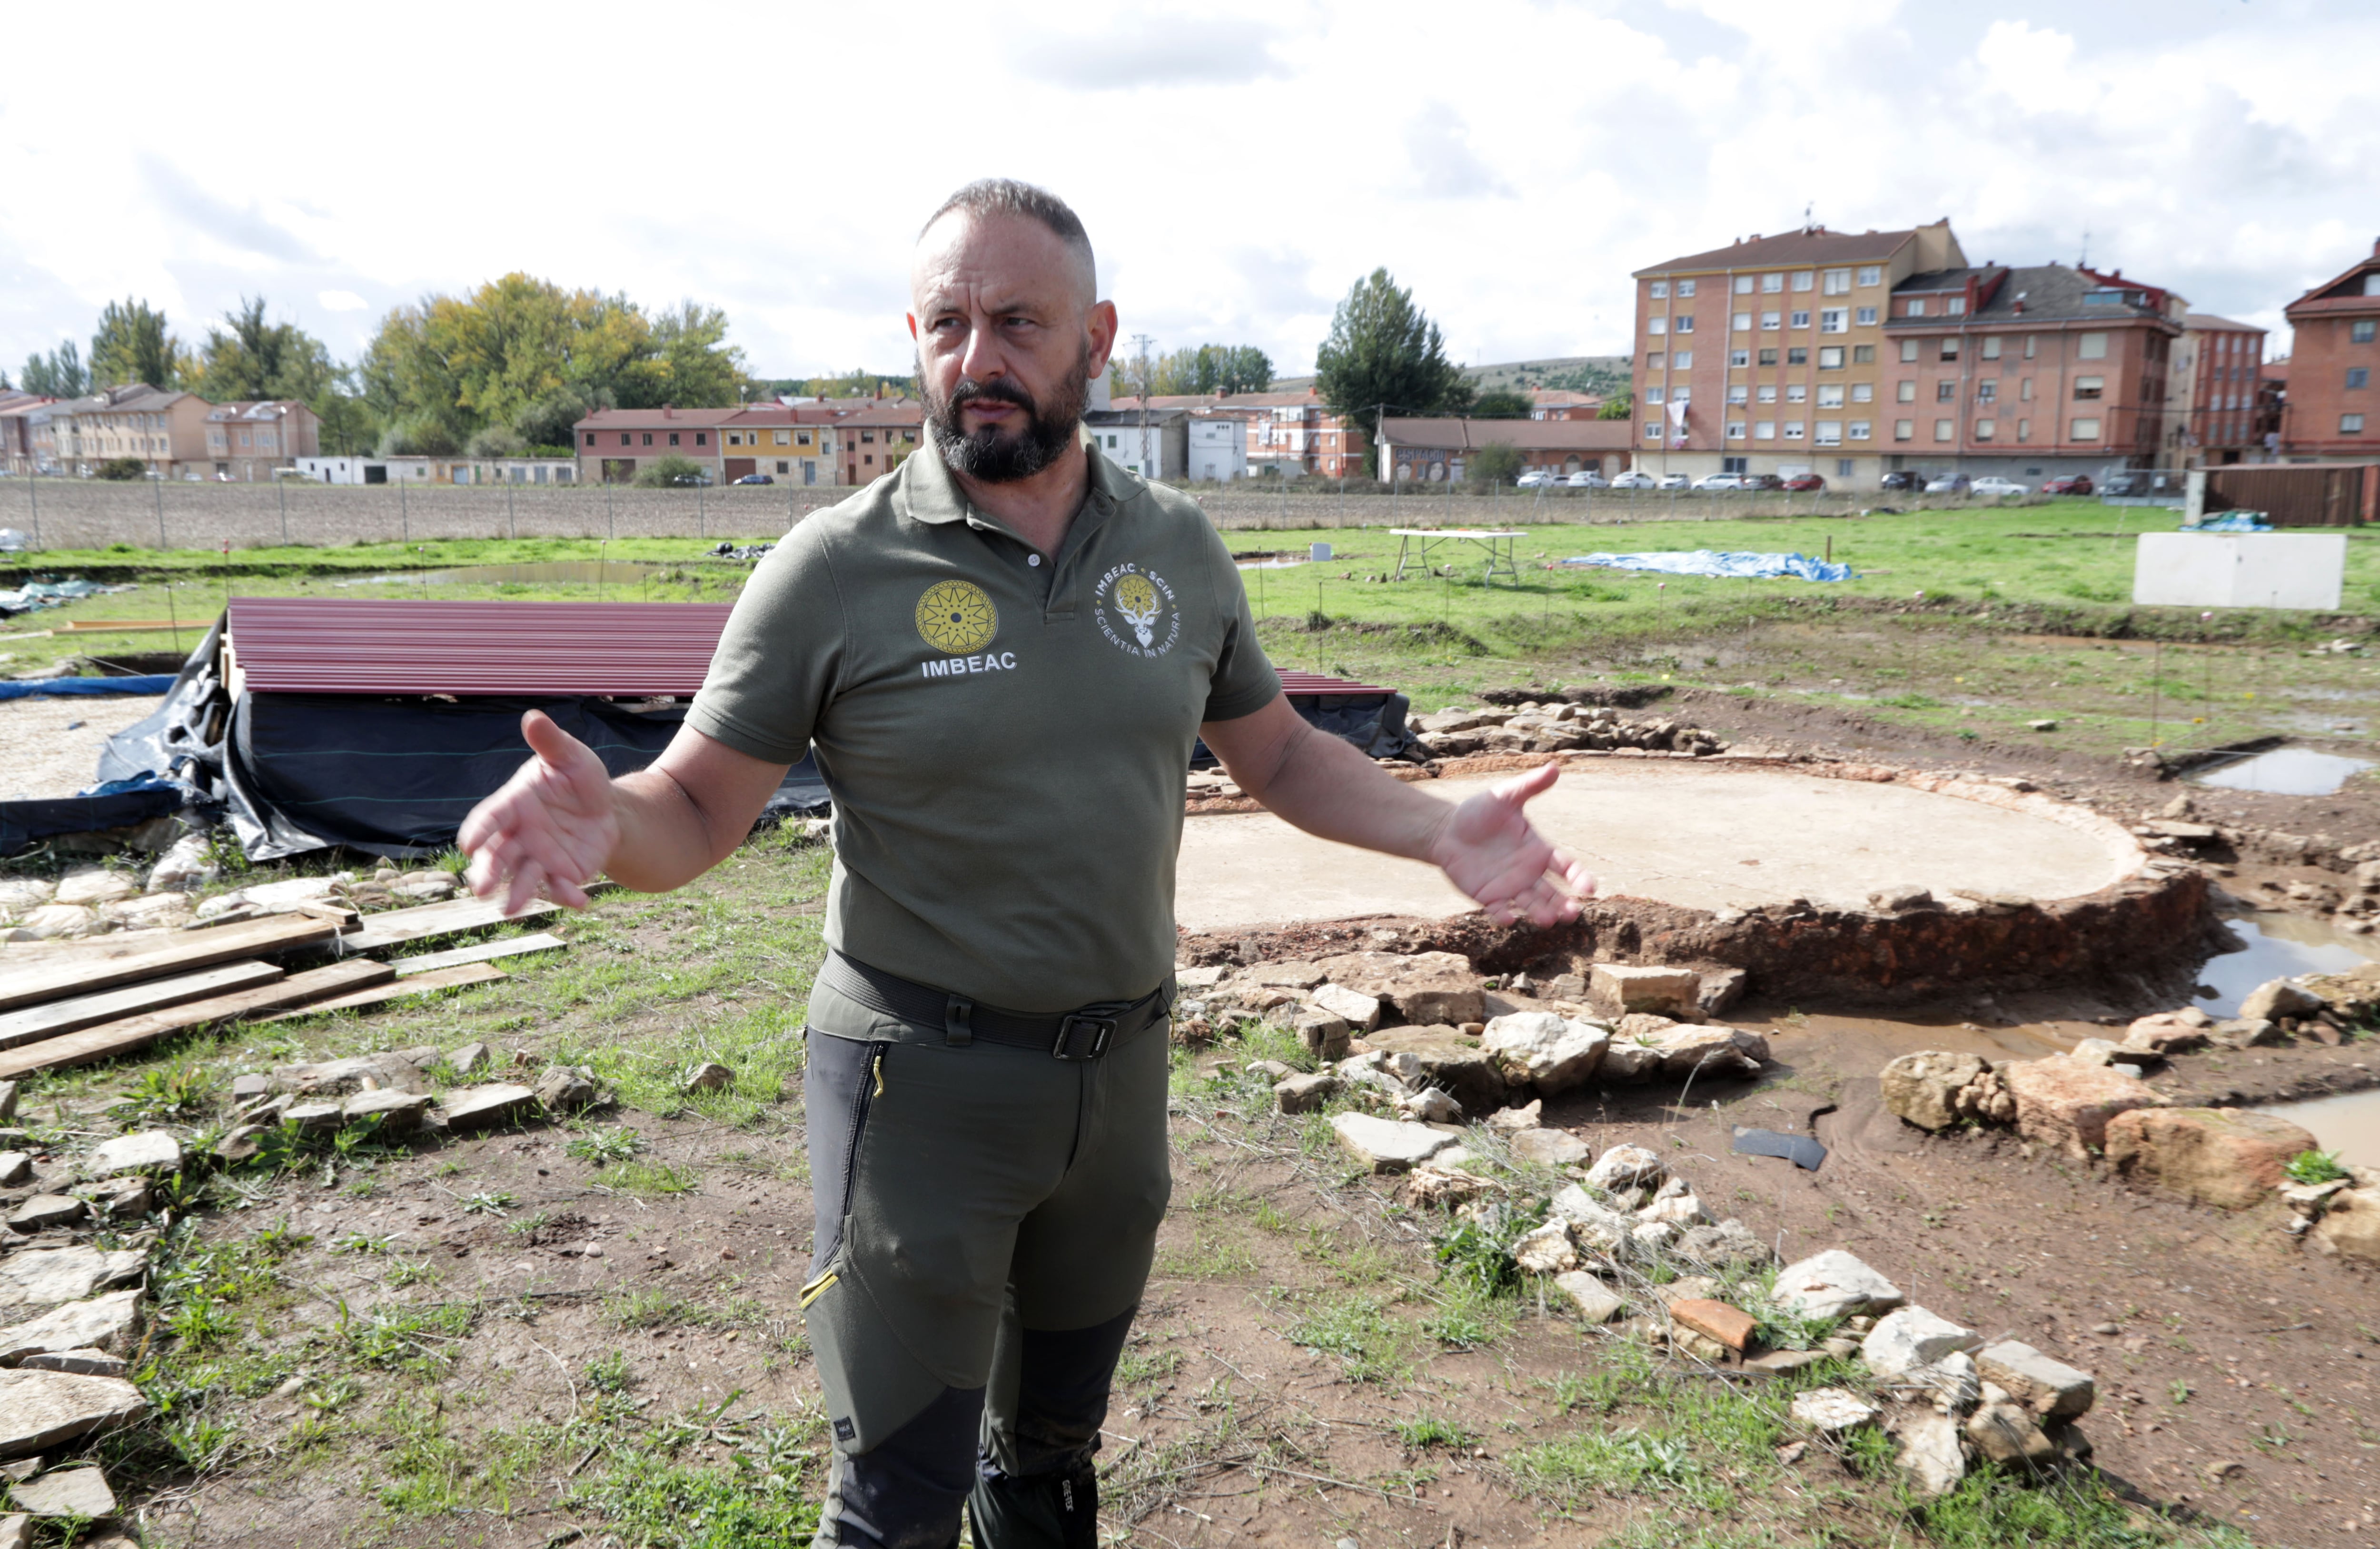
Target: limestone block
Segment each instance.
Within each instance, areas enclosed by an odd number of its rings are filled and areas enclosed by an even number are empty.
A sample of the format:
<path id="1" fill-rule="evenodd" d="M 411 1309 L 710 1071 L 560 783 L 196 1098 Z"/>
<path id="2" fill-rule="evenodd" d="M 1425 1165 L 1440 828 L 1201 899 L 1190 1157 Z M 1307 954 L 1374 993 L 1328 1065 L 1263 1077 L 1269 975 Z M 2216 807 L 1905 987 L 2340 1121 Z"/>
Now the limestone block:
<path id="1" fill-rule="evenodd" d="M 91 1347 L 110 1351 L 124 1349 L 138 1323 L 141 1291 L 129 1289 L 68 1302 L 32 1319 L 0 1329 L 0 1367 L 17 1365 L 26 1355 Z"/>
<path id="2" fill-rule="evenodd" d="M 1320 986 L 1326 979 L 1325 972 L 1314 962 L 1299 961 L 1260 963 L 1243 975 L 1246 981 L 1260 986 L 1294 991 L 1309 990 Z"/>
<path id="3" fill-rule="evenodd" d="M 1673 1016 L 1695 1015 L 1700 1001 L 1701 975 L 1693 970 L 1605 963 L 1595 963 L 1589 974 L 1589 997 L 1601 1009 L 1614 1014 L 1646 1012 Z"/>
<path id="4" fill-rule="evenodd" d="M 1841 1250 L 1827 1250 L 1789 1265 L 1777 1277 L 1772 1296 L 1777 1304 L 1814 1318 L 1833 1318 L 1863 1313 L 1881 1313 L 1901 1306 L 1907 1298 L 1891 1281 L 1853 1255 Z"/>
<path id="5" fill-rule="evenodd" d="M 1287 1116 L 1318 1111 L 1340 1088 L 1340 1080 L 1334 1072 L 1322 1072 L 1293 1075 L 1277 1083 L 1273 1088 L 1278 1111 Z"/>
<path id="6" fill-rule="evenodd" d="M 1794 1398 L 1790 1410 L 1794 1422 L 1820 1434 L 1840 1434 L 1873 1422 L 1879 1411 L 1850 1390 L 1835 1387 L 1809 1388 Z"/>
<path id="7" fill-rule="evenodd" d="M 2010 1398 L 2050 1421 L 2072 1420 L 2089 1411 L 2095 1400 L 2095 1384 L 2091 1374 L 2054 1359 L 2022 1341 L 2004 1340 L 1986 1345 L 1975 1352 L 1976 1364 L 1984 1379 L 2006 1391 Z"/>
<path id="8" fill-rule="evenodd" d="M 1609 1031 L 1597 1023 L 1566 1020 L 1549 1011 L 1507 1013 L 1488 1022 L 1477 1047 L 1497 1061 L 1507 1081 L 1531 1085 L 1548 1096 L 1591 1082 L 1611 1040 Z"/>
<path id="9" fill-rule="evenodd" d="M 2325 1009 L 2326 1004 L 2316 995 L 2288 979 L 2275 979 L 2262 985 L 2242 1000 L 2237 1014 L 2240 1021 L 2265 1020 L 2277 1021 L 2282 1018 L 2310 1016 Z"/>
<path id="10" fill-rule="evenodd" d="M 1660 1071 L 1664 1076 L 1706 1080 L 1757 1074 L 1768 1052 L 1766 1039 L 1757 1035 L 1717 1024 L 1682 1023 L 1663 1032 L 1652 1047 L 1660 1054 Z"/>
<path id="11" fill-rule="evenodd" d="M 2325 1214 L 2309 1235 L 2317 1249 L 2325 1253 L 2370 1264 L 2380 1264 L 2380 1188 L 2367 1186 L 2339 1192 L 2331 1195 Z"/>
<path id="12" fill-rule="evenodd" d="M 1486 1121 L 1488 1128 L 1501 1132 L 1515 1133 L 1538 1128 L 1542 1125 L 1542 1100 L 1533 1098 L 1528 1104 L 1500 1108 L 1490 1114 Z"/>
<path id="13" fill-rule="evenodd" d="M 1335 984 L 1326 983 L 1314 989 L 1308 998 L 1312 1004 L 1344 1020 L 1352 1029 L 1367 1032 L 1380 1026 L 1383 1010 L 1379 998 Z"/>
<path id="14" fill-rule="evenodd" d="M 1516 1131 L 1512 1138 L 1511 1148 L 1514 1156 L 1529 1162 L 1550 1167 L 1565 1167 L 1583 1161 L 1592 1155 L 1591 1145 L 1572 1133 L 1560 1129 L 1538 1127 Z"/>
<path id="15" fill-rule="evenodd" d="M 67 874 L 58 881 L 54 901 L 60 905 L 93 905 L 132 898 L 140 892 L 139 885 L 128 876 L 102 868 L 90 868 Z"/>
<path id="16" fill-rule="evenodd" d="M 106 1251 L 81 1244 L 54 1249 L 25 1249 L 0 1258 L 0 1308 L 42 1307 L 79 1301 L 94 1291 L 129 1280 L 140 1274 L 147 1262 L 145 1253 L 138 1250 Z"/>
<path id="17" fill-rule="evenodd" d="M 1990 1069 L 1988 1062 L 1973 1053 L 1931 1050 L 1901 1056 L 1888 1062 L 1878 1075 L 1884 1106 L 1906 1122 L 1935 1132 L 1949 1128 L 1961 1118 L 1955 1095 Z"/>
<path id="18" fill-rule="evenodd" d="M 0 1369 L 0 1459 L 35 1456 L 103 1426 L 136 1419 L 147 1410 L 147 1402 L 136 1386 L 121 1379 Z M 17 1486 L 21 1501 L 24 1485 Z"/>
<path id="19" fill-rule="evenodd" d="M 2044 1433 L 2031 1412 L 2011 1401 L 1983 1404 L 1966 1422 L 1961 1431 L 1981 1459 L 2006 1468 L 2034 1468 L 2046 1466 L 2056 1458 L 2058 1449 Z"/>
<path id="20" fill-rule="evenodd" d="M 1608 1149 L 1588 1171 L 1585 1180 L 1588 1185 L 1608 1192 L 1632 1187 L 1657 1186 L 1669 1177 L 1668 1166 L 1658 1154 L 1640 1146 L 1622 1144 Z"/>
<path id="21" fill-rule="evenodd" d="M 2166 1056 L 2204 1048 L 2208 1041 L 2206 1024 L 2202 1021 L 2187 1021 L 2176 1013 L 2163 1012 L 2139 1018 L 2128 1026 L 2122 1044 L 2127 1049 Z"/>
<path id="22" fill-rule="evenodd" d="M 1549 1206 L 1555 1216 L 1572 1224 L 1573 1240 L 1584 1249 L 1607 1254 L 1622 1253 L 1630 1241 L 1633 1220 L 1596 1202 L 1579 1185 L 1572 1184 L 1555 1193 Z"/>
<path id="23" fill-rule="evenodd" d="M 1411 1170 L 1397 1189 L 1397 1200 L 1410 1208 L 1430 1208 L 1451 1210 L 1481 1197 L 1488 1191 L 1487 1181 L 1474 1175 L 1434 1165 L 1424 1165 Z M 1441 1152 L 1439 1156 L 1442 1160 L 1449 1153 Z"/>
<path id="24" fill-rule="evenodd" d="M 1376 1051 L 1411 1059 L 1417 1069 L 1414 1079 L 1447 1090 L 1469 1114 L 1494 1114 L 1508 1096 L 1508 1086 L 1495 1057 L 1483 1047 L 1483 1041 L 1466 1037 L 1451 1025 L 1424 1027 L 1394 1027 L 1369 1034 L 1366 1040 Z"/>
<path id="25" fill-rule="evenodd" d="M 533 1090 L 538 1103 L 550 1113 L 572 1112 L 593 1105 L 601 1095 L 591 1071 L 579 1067 L 554 1065 L 542 1072 Z"/>
<path id="26" fill-rule="evenodd" d="M 1581 1262 L 1568 1222 L 1557 1217 L 1524 1234 L 1513 1243 L 1512 1254 L 1515 1264 L 1524 1273 L 1544 1276 L 1559 1275 L 1580 1269 Z"/>
<path id="27" fill-rule="evenodd" d="M 530 1088 L 512 1083 L 495 1083 L 454 1091 L 445 1095 L 441 1105 L 449 1128 L 459 1130 L 492 1126 L 526 1117 L 535 1105 L 535 1094 Z"/>
<path id="28" fill-rule="evenodd" d="M 128 1172 L 175 1171 L 181 1167 L 183 1154 L 179 1140 L 168 1131 L 158 1130 L 115 1137 L 95 1148 L 84 1168 L 86 1176 L 107 1177 Z"/>
<path id="29" fill-rule="evenodd" d="M 93 1466 L 49 1471 L 14 1487 L 15 1503 L 40 1518 L 79 1518 L 94 1519 L 114 1516 L 118 1504 L 101 1470 Z"/>
<path id="30" fill-rule="evenodd" d="M 2313 1133 L 2275 1115 L 2230 1108 L 2140 1108 L 2116 1115 L 2107 1125 L 2106 1156 L 2125 1179 L 2224 1209 L 2245 1209 L 2263 1202 L 2288 1180 L 2283 1170 L 2292 1157 L 2317 1145 Z"/>
<path id="31" fill-rule="evenodd" d="M 1556 1276 L 1555 1285 L 1569 1298 L 1585 1322 L 1593 1326 L 1607 1324 L 1625 1310 L 1626 1301 L 1602 1279 L 1581 1269 Z"/>
<path id="32" fill-rule="evenodd" d="M 1912 1475 L 1920 1488 L 1929 1495 L 1943 1495 L 1957 1488 L 1966 1470 L 1958 1422 L 1927 1405 L 1900 1405 L 1888 1413 L 1887 1427 L 1900 1444 L 1897 1462 Z"/>
<path id="33" fill-rule="evenodd" d="M 1318 965 L 1331 982 L 1384 1002 L 1383 1013 L 1392 1007 L 1403 1023 L 1419 1025 L 1450 1024 L 1485 1021 L 1484 992 L 1469 959 L 1447 951 L 1403 955 L 1382 952 L 1360 952 L 1322 959 Z"/>
<path id="34" fill-rule="evenodd" d="M 88 1207 L 82 1199 L 58 1194 L 35 1194 L 25 1200 L 8 1215 L 6 1225 L 18 1232 L 30 1233 L 70 1225 L 83 1217 Z"/>
<path id="35" fill-rule="evenodd" d="M 1717 1268 L 1767 1264 L 1775 1256 L 1769 1243 L 1754 1234 L 1739 1218 L 1726 1218 L 1716 1225 L 1692 1227 L 1680 1233 L 1672 1251 L 1677 1258 Z"/>
<path id="36" fill-rule="evenodd" d="M 344 1101 L 341 1109 L 342 1123 L 377 1120 L 381 1133 L 395 1135 L 409 1132 L 419 1128 L 431 1099 L 427 1095 L 384 1088 L 357 1094 Z"/>
<path id="37" fill-rule="evenodd" d="M 1873 1373 L 1882 1378 L 1898 1377 L 1920 1366 L 1934 1364 L 1951 1353 L 1972 1351 L 1984 1341 L 1973 1332 L 1917 1306 L 1904 1306 L 1881 1317 L 1862 1341 L 1862 1356 Z"/>
<path id="38" fill-rule="evenodd" d="M 1442 1089 L 1426 1086 L 1409 1094 L 1398 1102 L 1398 1108 L 1405 1117 L 1420 1122 L 1435 1124 L 1460 1122 L 1463 1113 L 1460 1104 Z"/>
<path id="39" fill-rule="evenodd" d="M 1341 1112 L 1329 1120 L 1342 1145 L 1377 1173 L 1401 1173 L 1456 1144 L 1456 1137 L 1419 1123 L 1387 1119 L 1354 1112 Z"/>
<path id="40" fill-rule="evenodd" d="M 2018 1131 L 2028 1140 L 2058 1147 L 2077 1157 L 2105 1147 L 2107 1122 L 2119 1113 L 2162 1106 L 2166 1099 L 2140 1080 L 2106 1068 L 2078 1063 L 2060 1057 L 2004 1064 L 1996 1071 L 2015 1102 Z"/>

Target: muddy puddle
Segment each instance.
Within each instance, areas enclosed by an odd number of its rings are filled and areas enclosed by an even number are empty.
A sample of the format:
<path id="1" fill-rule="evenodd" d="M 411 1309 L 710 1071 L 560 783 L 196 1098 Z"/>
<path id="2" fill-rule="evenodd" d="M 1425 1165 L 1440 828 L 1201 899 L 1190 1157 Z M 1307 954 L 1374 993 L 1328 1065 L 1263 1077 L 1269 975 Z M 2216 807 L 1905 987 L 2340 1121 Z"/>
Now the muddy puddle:
<path id="1" fill-rule="evenodd" d="M 2380 942 L 2366 937 L 2351 936 L 2313 919 L 2280 912 L 2263 912 L 2228 918 L 2225 923 L 2245 945 L 2243 950 L 2212 957 L 2200 971 L 2198 1006 L 2216 1018 L 2234 1017 L 2242 999 L 2256 987 L 2273 979 L 2306 974 L 2346 972 L 2368 961 L 2380 960 Z"/>
<path id="2" fill-rule="evenodd" d="M 2337 1153 L 2346 1163 L 2380 1168 L 2380 1088 L 2298 1103 L 2275 1105 L 2263 1109 L 2311 1131 L 2322 1149 Z"/>
<path id="3" fill-rule="evenodd" d="M 2190 783 L 2217 788 L 2290 795 L 2324 795 L 2337 793 L 2350 776 L 2373 767 L 2374 761 L 2294 747 L 2282 747 L 2204 768 L 2185 777 Z"/>

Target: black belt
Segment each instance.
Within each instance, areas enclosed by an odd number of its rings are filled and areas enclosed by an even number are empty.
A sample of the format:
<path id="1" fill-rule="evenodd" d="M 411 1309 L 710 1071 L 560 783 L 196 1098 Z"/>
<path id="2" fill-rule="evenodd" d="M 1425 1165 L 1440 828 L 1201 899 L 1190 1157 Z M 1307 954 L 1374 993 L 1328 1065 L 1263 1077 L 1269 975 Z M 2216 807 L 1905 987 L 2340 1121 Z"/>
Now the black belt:
<path id="1" fill-rule="evenodd" d="M 878 1013 L 924 1026 L 942 1026 L 948 1047 L 965 1047 L 978 1039 L 1004 1046 L 1045 1049 L 1057 1060 L 1092 1060 L 1165 1017 L 1170 1008 L 1172 976 L 1157 989 L 1132 1002 L 1096 1003 L 1061 1013 L 1019 1013 L 980 1004 L 966 997 L 911 980 L 860 962 L 838 951 L 829 951 L 819 982 Z"/>

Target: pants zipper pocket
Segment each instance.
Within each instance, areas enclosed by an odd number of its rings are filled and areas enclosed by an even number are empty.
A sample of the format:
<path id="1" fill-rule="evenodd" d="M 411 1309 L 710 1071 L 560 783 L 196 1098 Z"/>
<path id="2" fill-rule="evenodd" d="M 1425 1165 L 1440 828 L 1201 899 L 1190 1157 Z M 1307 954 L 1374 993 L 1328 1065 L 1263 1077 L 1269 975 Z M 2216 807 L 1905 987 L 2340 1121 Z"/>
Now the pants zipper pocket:
<path id="1" fill-rule="evenodd" d="M 884 1092 L 883 1064 L 888 1043 L 870 1044 L 868 1068 L 862 1080 L 856 1083 L 847 1146 L 844 1166 L 846 1208 L 865 1126 L 873 1099 Z"/>

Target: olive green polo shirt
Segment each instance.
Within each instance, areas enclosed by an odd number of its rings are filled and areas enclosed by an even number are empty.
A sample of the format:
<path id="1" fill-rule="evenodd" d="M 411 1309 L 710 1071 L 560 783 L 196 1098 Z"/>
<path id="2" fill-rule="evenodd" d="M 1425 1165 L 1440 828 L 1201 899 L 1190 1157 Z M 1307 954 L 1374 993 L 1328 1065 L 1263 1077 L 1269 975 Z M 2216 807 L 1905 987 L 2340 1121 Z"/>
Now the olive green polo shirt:
<path id="1" fill-rule="evenodd" d="M 1200 723 L 1253 714 L 1280 692 L 1227 549 L 1195 502 L 1088 453 L 1089 489 L 1052 563 L 968 502 L 928 442 L 892 474 L 796 526 L 757 568 L 732 615 L 687 724 L 754 757 L 791 764 L 811 748 L 833 798 L 836 855 L 825 924 L 827 943 L 860 962 L 1006 1010 L 1041 1013 L 1144 996 L 1161 983 L 1174 963 L 1173 895 L 1187 764 Z M 812 1026 L 865 1036 L 847 1001 L 820 995 L 811 1005 Z"/>

